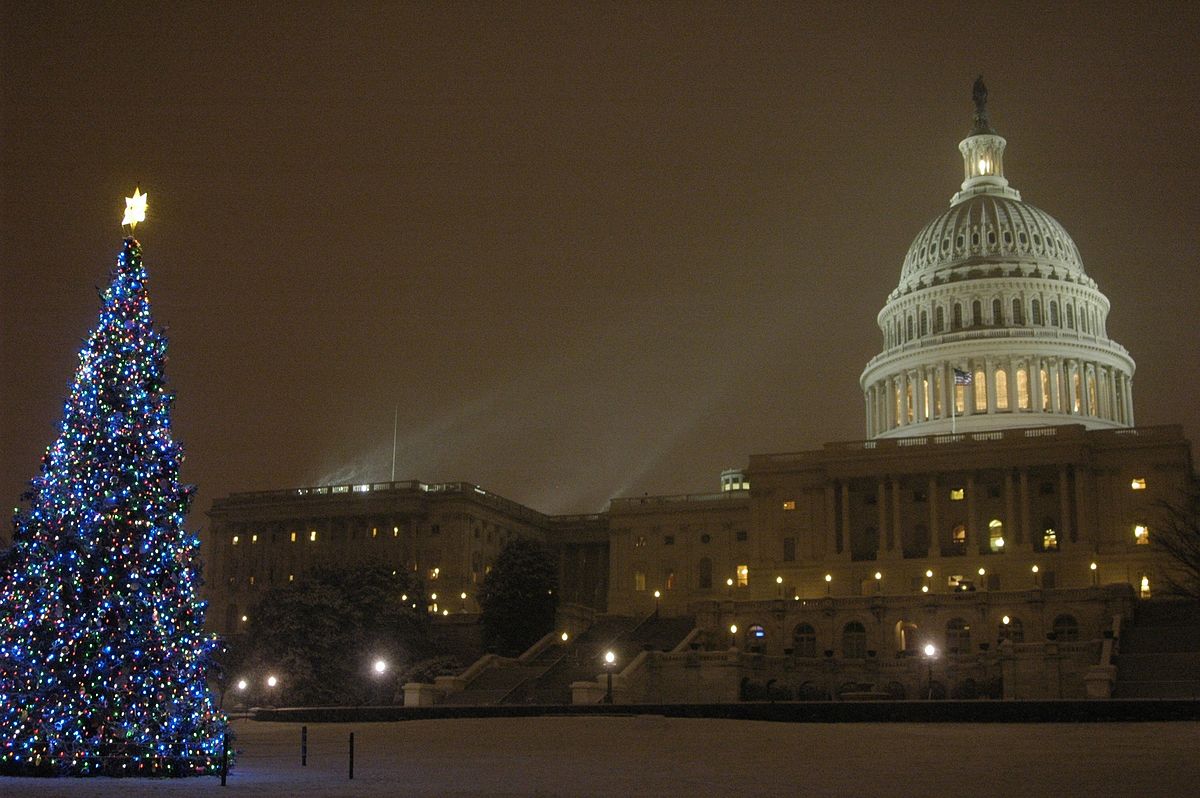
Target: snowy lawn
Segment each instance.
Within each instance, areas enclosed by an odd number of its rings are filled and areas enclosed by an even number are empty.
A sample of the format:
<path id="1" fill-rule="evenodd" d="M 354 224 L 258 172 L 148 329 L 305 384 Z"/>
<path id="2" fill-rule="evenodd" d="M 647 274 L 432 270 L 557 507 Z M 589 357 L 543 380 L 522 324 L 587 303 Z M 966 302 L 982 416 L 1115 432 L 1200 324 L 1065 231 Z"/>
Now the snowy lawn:
<path id="1" fill-rule="evenodd" d="M 145 796 L 352 796 L 649 795 L 928 796 L 1181 796 L 1195 793 L 1200 782 L 1200 723 L 1060 724 L 797 724 L 725 720 L 595 716 L 500 719 L 429 720 L 389 723 L 310 725 L 308 767 L 299 766 L 300 725 L 235 721 L 240 760 L 223 791 L 217 778 L 170 780 L 103 779 L 53 780 L 0 778 L 0 796 L 88 796 L 126 798 Z M 355 779 L 347 780 L 348 732 L 355 731 Z"/>

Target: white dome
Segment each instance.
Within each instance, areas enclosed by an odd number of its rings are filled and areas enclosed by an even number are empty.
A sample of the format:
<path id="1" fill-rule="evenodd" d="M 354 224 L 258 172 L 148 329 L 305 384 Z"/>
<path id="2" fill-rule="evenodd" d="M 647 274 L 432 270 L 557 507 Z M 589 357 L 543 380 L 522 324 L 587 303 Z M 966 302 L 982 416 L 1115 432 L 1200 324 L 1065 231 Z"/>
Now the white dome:
<path id="1" fill-rule="evenodd" d="M 1049 214 L 1025 202 L 1004 176 L 1003 157 L 1007 142 L 987 123 L 985 87 L 976 84 L 976 114 L 973 132 L 959 144 L 965 178 L 949 207 L 928 223 L 914 239 L 904 259 L 900 279 L 878 316 L 884 350 L 867 364 L 862 375 L 868 437 L 894 437 L 1078 423 L 1094 429 L 1133 426 L 1131 381 L 1135 366 L 1127 351 L 1106 336 L 1109 301 L 1085 273 L 1079 252 L 1066 230 Z"/>
<path id="2" fill-rule="evenodd" d="M 914 239 L 903 262 L 899 286 L 893 296 L 955 279 L 995 275 L 998 266 L 1005 275 L 1016 273 L 1093 284 L 1084 273 L 1082 261 L 1074 242 L 1062 226 L 1050 215 L 1028 203 L 1002 195 L 978 194 L 954 205 L 928 223 Z"/>

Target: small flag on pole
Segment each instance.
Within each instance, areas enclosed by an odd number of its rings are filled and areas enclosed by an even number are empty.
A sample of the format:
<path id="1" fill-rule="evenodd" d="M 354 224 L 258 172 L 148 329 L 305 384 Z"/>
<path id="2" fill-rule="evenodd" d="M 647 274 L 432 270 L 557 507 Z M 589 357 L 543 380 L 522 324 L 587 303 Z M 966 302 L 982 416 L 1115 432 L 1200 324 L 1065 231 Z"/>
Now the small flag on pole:
<path id="1" fill-rule="evenodd" d="M 968 372 L 954 367 L 954 385 L 969 385 L 973 384 L 973 376 Z"/>

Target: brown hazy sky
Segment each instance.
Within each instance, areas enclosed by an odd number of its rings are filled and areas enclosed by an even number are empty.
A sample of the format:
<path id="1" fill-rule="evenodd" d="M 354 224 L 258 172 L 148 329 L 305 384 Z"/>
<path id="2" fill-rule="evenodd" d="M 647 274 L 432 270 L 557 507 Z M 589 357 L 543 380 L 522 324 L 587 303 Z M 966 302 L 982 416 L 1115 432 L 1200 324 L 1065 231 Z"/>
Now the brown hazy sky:
<path id="1" fill-rule="evenodd" d="M 957 143 L 970 129 L 972 80 L 986 75 L 992 123 L 1009 141 L 1005 171 L 1023 197 L 1063 222 L 1112 307 L 1107 330 L 1138 362 L 1133 391 L 1138 425 L 1177 423 L 1197 439 L 1200 182 L 1195 151 L 1200 121 L 1200 3 L 703 4 L 5 3 L 0 27 L 0 499 L 13 505 L 54 435 L 80 343 L 97 318 L 97 295 L 120 246 L 122 198 L 137 184 L 150 195 L 150 219 L 140 228 L 157 321 L 168 327 L 176 433 L 188 452 L 183 476 L 200 485 L 198 510 L 227 492 L 389 477 L 394 407 L 399 412 L 398 478 L 470 481 L 548 512 L 597 511 L 614 494 L 713 491 L 720 468 L 745 464 L 748 453 L 797 450 L 864 436 L 860 370 L 882 345 L 875 319 L 915 233 L 946 206 L 962 178 Z"/>

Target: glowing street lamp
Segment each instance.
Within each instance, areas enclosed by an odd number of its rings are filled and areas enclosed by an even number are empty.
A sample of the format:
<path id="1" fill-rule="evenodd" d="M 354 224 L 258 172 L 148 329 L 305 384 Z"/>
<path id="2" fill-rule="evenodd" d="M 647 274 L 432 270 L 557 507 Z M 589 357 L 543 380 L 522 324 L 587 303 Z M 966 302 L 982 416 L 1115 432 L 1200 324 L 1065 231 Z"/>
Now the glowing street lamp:
<path id="1" fill-rule="evenodd" d="M 607 680 L 607 684 L 606 691 L 603 703 L 610 705 L 614 703 L 613 696 L 613 676 L 612 672 L 616 659 L 615 651 L 609 650 L 605 653 L 604 658 Z"/>
<path id="2" fill-rule="evenodd" d="M 927 698 L 932 701 L 932 670 L 933 662 L 937 652 L 934 644 L 926 644 L 923 650 L 927 664 Z"/>
<path id="3" fill-rule="evenodd" d="M 1089 566 L 1092 576 L 1092 582 L 1093 586 L 1098 586 L 1098 565 L 1094 560 Z"/>
<path id="4" fill-rule="evenodd" d="M 373 664 L 372 669 L 377 676 L 383 675 L 387 670 L 388 666 L 386 661 L 382 659 L 377 659 Z"/>
<path id="5" fill-rule="evenodd" d="M 266 682 L 267 687 L 271 688 L 275 688 L 278 684 L 279 680 L 275 675 L 268 675 Z"/>
<path id="6" fill-rule="evenodd" d="M 248 687 L 248 683 L 246 679 L 242 678 L 237 681 L 236 685 L 236 689 L 240 692 L 244 692 Z"/>
<path id="7" fill-rule="evenodd" d="M 736 636 L 738 629 L 737 624 L 730 624 L 729 630 L 731 637 L 731 648 L 737 648 L 736 640 Z"/>
<path id="8" fill-rule="evenodd" d="M 1034 586 L 1036 587 L 1040 587 L 1040 580 L 1039 573 L 1040 569 L 1038 565 L 1034 564 L 1031 568 L 1031 572 L 1033 576 Z"/>
<path id="9" fill-rule="evenodd" d="M 877 587 L 877 592 L 881 592 L 882 584 L 882 574 L 880 571 L 876 571 L 874 575 Z"/>
<path id="10" fill-rule="evenodd" d="M 783 578 L 781 575 L 776 577 L 776 583 L 778 587 L 779 593 L 779 598 L 782 599 L 783 597 Z"/>
<path id="11" fill-rule="evenodd" d="M 562 642 L 565 643 L 569 641 L 569 635 L 567 631 L 563 631 L 560 637 Z"/>
<path id="12" fill-rule="evenodd" d="M 824 577 L 827 587 L 827 595 L 831 595 L 831 585 L 833 578 L 831 573 L 826 573 Z"/>
<path id="13" fill-rule="evenodd" d="M 661 590 L 655 590 L 653 595 L 655 600 L 655 608 L 654 617 L 657 619 L 659 616 L 660 608 Z"/>

